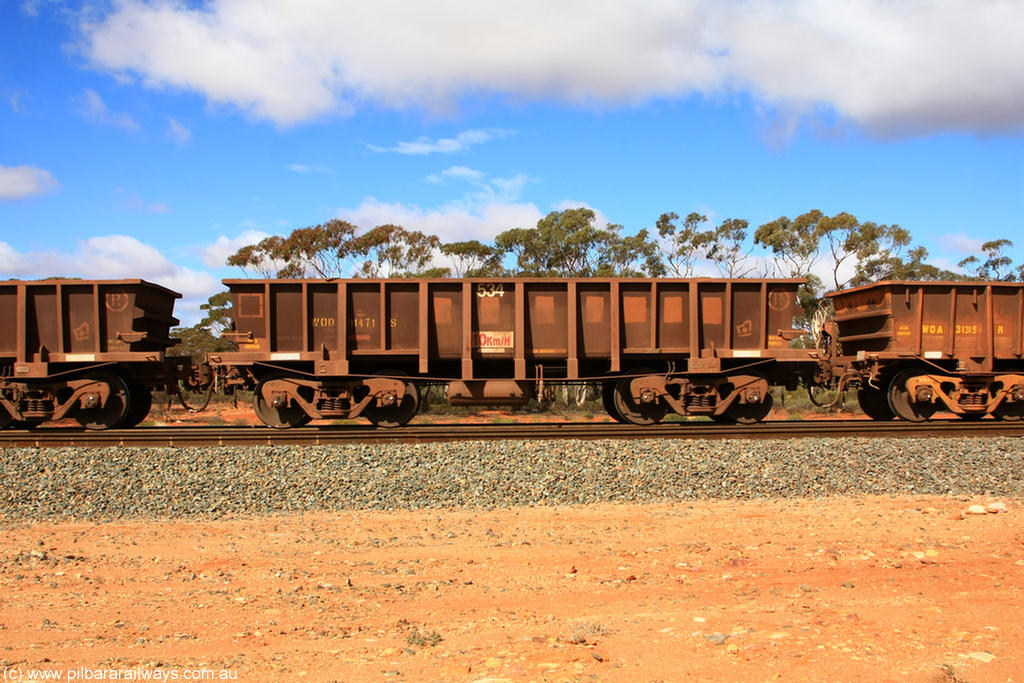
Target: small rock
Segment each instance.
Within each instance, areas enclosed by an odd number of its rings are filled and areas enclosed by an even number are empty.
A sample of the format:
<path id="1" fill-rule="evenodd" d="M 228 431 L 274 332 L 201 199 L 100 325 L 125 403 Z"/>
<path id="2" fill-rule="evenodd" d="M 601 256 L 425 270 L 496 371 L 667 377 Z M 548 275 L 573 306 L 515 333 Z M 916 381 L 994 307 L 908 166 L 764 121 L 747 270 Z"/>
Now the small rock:
<path id="1" fill-rule="evenodd" d="M 995 659 L 995 656 L 988 652 L 980 651 L 978 652 L 971 652 L 966 655 L 968 657 L 985 663 L 989 663 Z"/>
<path id="2" fill-rule="evenodd" d="M 719 632 L 714 632 L 716 633 L 703 634 L 704 639 L 711 643 L 715 645 L 720 645 L 724 643 L 730 636 Z"/>
<path id="3" fill-rule="evenodd" d="M 991 502 L 986 507 L 986 512 L 994 514 L 1004 512 L 1008 512 L 1005 504 L 1001 502 Z"/>
<path id="4" fill-rule="evenodd" d="M 731 643 L 726 646 L 726 651 L 731 654 L 735 654 L 739 652 L 739 647 L 735 643 Z"/>
<path id="5" fill-rule="evenodd" d="M 987 514 L 986 506 L 975 504 L 977 505 L 972 505 L 967 508 L 966 513 L 974 515 L 982 515 Z"/>

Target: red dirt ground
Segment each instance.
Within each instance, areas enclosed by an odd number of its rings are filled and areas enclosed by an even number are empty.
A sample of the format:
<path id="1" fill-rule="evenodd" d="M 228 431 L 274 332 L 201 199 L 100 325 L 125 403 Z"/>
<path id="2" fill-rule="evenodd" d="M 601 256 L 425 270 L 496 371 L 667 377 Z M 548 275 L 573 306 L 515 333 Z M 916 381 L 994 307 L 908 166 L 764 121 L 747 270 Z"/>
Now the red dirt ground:
<path id="1" fill-rule="evenodd" d="M 40 523 L 0 528 L 0 661 L 27 681 L 32 669 L 84 673 L 94 670 L 176 673 L 233 674 L 241 681 L 777 681 L 1011 681 L 1024 679 L 1024 535 L 1020 518 L 1022 500 L 1004 500 L 1007 513 L 963 514 L 969 505 L 992 501 L 927 497 L 873 497 L 791 501 L 715 502 L 639 506 L 605 505 L 565 508 L 328 513 L 221 520 Z"/>

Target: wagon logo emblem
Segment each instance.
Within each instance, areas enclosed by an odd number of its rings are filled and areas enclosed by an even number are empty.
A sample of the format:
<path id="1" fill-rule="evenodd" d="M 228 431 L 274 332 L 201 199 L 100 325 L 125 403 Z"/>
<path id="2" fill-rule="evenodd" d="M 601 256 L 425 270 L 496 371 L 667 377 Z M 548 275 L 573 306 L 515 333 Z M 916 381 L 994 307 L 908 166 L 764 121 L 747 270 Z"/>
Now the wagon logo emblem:
<path id="1" fill-rule="evenodd" d="M 769 306 L 772 310 L 779 311 L 784 310 L 790 306 L 792 299 L 790 292 L 780 291 L 774 291 L 769 294 L 768 301 Z"/>
<path id="2" fill-rule="evenodd" d="M 107 310 L 116 311 L 121 311 L 127 308 L 129 297 L 123 292 L 108 292 L 105 298 Z"/>
<path id="3" fill-rule="evenodd" d="M 736 330 L 737 336 L 742 337 L 747 337 L 751 335 L 753 331 L 753 325 L 751 319 L 746 319 L 736 326 Z"/>
<path id="4" fill-rule="evenodd" d="M 72 332 L 73 338 L 77 341 L 82 341 L 88 339 L 91 334 L 91 329 L 89 323 L 84 322 L 73 328 Z"/>

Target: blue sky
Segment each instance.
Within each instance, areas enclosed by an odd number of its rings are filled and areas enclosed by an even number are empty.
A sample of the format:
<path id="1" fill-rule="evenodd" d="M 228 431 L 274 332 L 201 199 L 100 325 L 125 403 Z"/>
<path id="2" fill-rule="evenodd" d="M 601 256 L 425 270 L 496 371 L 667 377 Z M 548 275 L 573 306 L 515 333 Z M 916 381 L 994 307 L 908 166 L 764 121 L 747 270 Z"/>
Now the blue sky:
<path id="1" fill-rule="evenodd" d="M 286 1 L 229 0 L 80 2 L 0 0 L 0 277 L 146 277 L 185 294 L 179 314 L 187 323 L 223 278 L 241 274 L 222 265 L 224 256 L 250 241 L 339 217 L 366 228 L 391 221 L 450 240 L 487 239 L 510 227 L 531 227 L 548 211 L 584 204 L 631 233 L 653 225 L 660 213 L 700 211 L 713 219 L 746 218 L 752 226 L 815 208 L 903 226 L 929 251 L 932 263 L 949 267 L 990 239 L 1012 238 L 1015 262 L 1024 262 L 1024 45 L 1024 5 L 1015 1 L 968 2 L 772 0 L 613 3 L 520 1 L 514 3 Z"/>

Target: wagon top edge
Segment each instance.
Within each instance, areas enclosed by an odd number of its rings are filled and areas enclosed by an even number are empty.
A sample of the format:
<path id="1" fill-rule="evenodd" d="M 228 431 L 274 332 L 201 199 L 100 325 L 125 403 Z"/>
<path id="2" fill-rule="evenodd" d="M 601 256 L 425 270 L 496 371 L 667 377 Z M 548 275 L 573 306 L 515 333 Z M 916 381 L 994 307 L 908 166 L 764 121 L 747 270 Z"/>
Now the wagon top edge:
<path id="1" fill-rule="evenodd" d="M 836 298 L 849 294 L 889 287 L 913 287 L 950 290 L 956 288 L 965 288 L 969 287 L 978 288 L 994 287 L 1024 289 L 1024 282 L 1002 281 L 968 280 L 886 280 L 847 289 L 830 291 L 824 294 L 824 298 Z"/>
<path id="2" fill-rule="evenodd" d="M 349 283 L 368 284 L 385 282 L 392 283 L 407 283 L 424 282 L 442 284 L 467 283 L 507 283 L 546 284 L 574 282 L 578 283 L 599 284 L 615 282 L 624 283 L 668 283 L 672 284 L 685 283 L 798 284 L 804 284 L 807 280 L 803 278 L 716 278 L 708 277 L 686 278 L 627 278 L 595 277 L 591 278 L 525 277 L 514 277 L 497 276 L 493 277 L 447 278 L 268 278 L 233 278 L 221 280 L 225 286 L 264 283 L 280 284 L 327 283 Z"/>
<path id="3" fill-rule="evenodd" d="M 0 280 L 0 287 L 13 286 L 32 286 L 83 285 L 90 286 L 94 285 L 109 286 L 142 286 L 158 290 L 171 295 L 175 298 L 181 298 L 182 294 L 156 283 L 141 279 L 86 279 L 64 278 L 50 278 L 41 280 Z"/>

